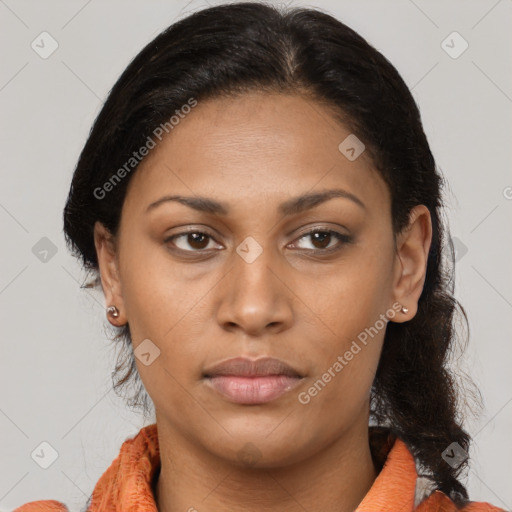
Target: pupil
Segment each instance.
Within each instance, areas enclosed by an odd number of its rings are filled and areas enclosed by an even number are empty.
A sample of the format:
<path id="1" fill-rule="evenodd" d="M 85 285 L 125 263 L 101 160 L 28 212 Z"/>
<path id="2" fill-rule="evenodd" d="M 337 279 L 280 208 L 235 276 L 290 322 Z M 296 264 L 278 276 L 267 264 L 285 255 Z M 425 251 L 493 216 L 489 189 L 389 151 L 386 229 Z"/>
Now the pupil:
<path id="1" fill-rule="evenodd" d="M 204 240 L 206 240 L 206 236 L 204 234 L 198 233 L 192 233 L 190 234 L 189 235 L 189 243 L 192 247 L 197 248 L 204 248 Z M 200 240 L 198 243 L 198 239 L 203 239 L 203 243 L 202 244 Z"/>
<path id="2" fill-rule="evenodd" d="M 313 235 L 315 241 L 320 241 L 321 244 L 321 248 L 324 248 L 328 246 L 330 240 L 331 234 L 327 232 L 315 232 Z M 327 239 L 327 243 L 323 243 L 326 241 Z"/>

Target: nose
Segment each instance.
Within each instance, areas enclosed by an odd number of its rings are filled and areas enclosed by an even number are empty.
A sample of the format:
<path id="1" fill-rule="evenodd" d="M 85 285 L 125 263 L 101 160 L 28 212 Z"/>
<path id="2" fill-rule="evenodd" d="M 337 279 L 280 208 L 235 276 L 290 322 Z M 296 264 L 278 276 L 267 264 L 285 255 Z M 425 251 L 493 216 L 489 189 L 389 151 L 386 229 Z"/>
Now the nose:
<path id="1" fill-rule="evenodd" d="M 228 275 L 223 280 L 223 284 L 220 289 L 221 297 L 221 303 L 218 312 L 218 322 L 224 329 L 233 331 L 239 329 L 248 335 L 255 336 L 265 335 L 269 331 L 277 333 L 290 327 L 293 320 L 293 314 L 292 303 L 293 293 L 286 281 L 286 262 L 275 251 L 264 249 L 249 241 L 247 246 L 240 244 L 237 252 L 234 256 L 232 265 Z"/>

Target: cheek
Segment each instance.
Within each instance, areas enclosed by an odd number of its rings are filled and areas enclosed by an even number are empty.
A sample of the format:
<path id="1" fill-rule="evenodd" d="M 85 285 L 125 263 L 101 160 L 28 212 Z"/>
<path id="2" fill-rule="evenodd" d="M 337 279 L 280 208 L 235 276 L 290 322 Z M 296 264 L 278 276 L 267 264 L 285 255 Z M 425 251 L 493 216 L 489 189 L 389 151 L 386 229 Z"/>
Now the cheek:
<path id="1" fill-rule="evenodd" d="M 318 362 L 316 379 L 320 379 L 318 397 L 310 400 L 324 403 L 322 407 L 333 407 L 333 414 L 347 414 L 351 408 L 358 407 L 366 400 L 377 368 L 387 325 L 384 316 L 390 305 L 388 299 L 390 289 L 388 263 L 384 251 L 380 257 L 376 254 L 361 251 L 360 257 L 345 260 L 337 272 L 333 272 L 330 279 L 317 280 L 313 297 L 314 309 L 321 321 L 315 321 L 325 334 L 320 338 L 322 343 L 315 345 L 315 354 Z M 340 404 L 345 404 L 345 408 L 340 409 Z"/>
<path id="2" fill-rule="evenodd" d="M 165 250 L 152 243 L 134 241 L 123 246 L 124 259 L 120 262 L 123 300 L 132 336 L 133 347 L 135 352 L 142 341 L 148 339 L 157 346 L 160 352 L 153 366 L 146 366 L 136 359 L 140 375 L 150 388 L 171 390 L 176 388 L 176 383 L 170 387 L 175 378 L 180 382 L 189 381 L 195 373 L 200 363 L 199 356 L 202 352 L 200 343 L 204 336 L 205 319 L 200 316 L 204 311 L 197 299 L 204 294 L 204 281 L 210 278 L 205 275 L 199 278 L 184 274 L 182 265 L 173 264 L 166 255 Z"/>
<path id="3" fill-rule="evenodd" d="M 176 275 L 176 269 L 165 258 L 165 250 L 156 244 L 145 239 L 132 236 L 129 240 L 123 241 L 120 247 L 121 260 L 120 265 L 120 271 L 122 286 L 123 302 L 134 339 L 140 337 L 159 337 L 172 327 L 179 312 L 179 305 L 182 300 L 183 289 L 179 286 L 180 276 Z"/>
<path id="4" fill-rule="evenodd" d="M 363 407 L 367 406 L 373 381 L 378 364 L 386 327 L 372 336 L 369 336 L 364 344 L 356 337 L 338 342 L 319 368 L 319 372 L 310 379 L 309 387 L 304 390 L 306 394 L 299 397 L 305 408 L 312 417 L 316 415 L 329 416 L 331 425 L 338 426 L 343 425 L 357 417 Z"/>
<path id="5" fill-rule="evenodd" d="M 338 268 L 330 272 L 329 276 L 316 276 L 314 284 L 311 288 L 308 301 L 320 327 L 324 329 L 335 351 L 341 352 L 354 339 L 367 328 L 371 327 L 375 322 L 389 308 L 388 299 L 390 288 L 386 275 L 390 273 L 382 259 L 362 257 L 344 261 Z M 333 338 L 339 342 L 333 343 Z"/>

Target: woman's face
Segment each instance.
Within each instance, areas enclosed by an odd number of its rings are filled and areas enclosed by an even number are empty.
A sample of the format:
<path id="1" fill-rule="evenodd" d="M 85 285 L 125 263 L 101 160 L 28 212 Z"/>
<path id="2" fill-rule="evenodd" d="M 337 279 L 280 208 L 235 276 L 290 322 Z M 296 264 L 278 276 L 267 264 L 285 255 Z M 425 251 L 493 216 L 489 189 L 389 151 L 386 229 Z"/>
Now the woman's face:
<path id="1" fill-rule="evenodd" d="M 379 359 L 388 318 L 400 322 L 412 318 L 422 288 L 430 238 L 428 209 L 418 206 L 413 227 L 394 244 L 389 191 L 364 152 L 354 159 L 361 147 L 347 139 L 351 132 L 336 122 L 328 108 L 298 96 L 254 93 L 234 98 L 200 102 L 142 162 L 130 182 L 123 207 L 114 260 L 103 242 L 101 225 L 96 226 L 96 241 L 107 305 L 115 304 L 121 312 L 119 323 L 129 322 L 139 374 L 155 406 L 159 427 L 175 440 L 237 463 L 271 467 L 300 461 L 342 438 L 367 430 L 370 390 Z M 211 367 L 234 357 L 277 358 L 296 370 L 299 377 L 205 377 Z M 189 206 L 175 200 L 160 201 L 165 196 L 181 196 L 190 200 Z M 398 302 L 410 308 L 407 316 L 399 312 Z M 319 196 L 335 189 L 339 194 Z"/>

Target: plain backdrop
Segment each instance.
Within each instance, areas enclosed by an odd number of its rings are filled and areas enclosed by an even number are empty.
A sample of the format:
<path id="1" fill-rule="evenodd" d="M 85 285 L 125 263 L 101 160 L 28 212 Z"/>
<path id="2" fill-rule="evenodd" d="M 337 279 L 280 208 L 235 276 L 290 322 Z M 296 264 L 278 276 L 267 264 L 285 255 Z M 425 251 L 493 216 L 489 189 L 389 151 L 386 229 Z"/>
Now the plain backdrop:
<path id="1" fill-rule="evenodd" d="M 77 158 L 108 91 L 134 55 L 169 24 L 208 4 L 203 1 L 66 0 L 54 1 L 0 0 L 2 63 L 0 71 L 1 155 L 0 223 L 2 231 L 0 278 L 1 342 L 0 373 L 0 510 L 5 511 L 35 499 L 56 499 L 79 511 L 102 474 L 116 457 L 123 441 L 136 434 L 143 425 L 143 417 L 128 409 L 112 389 L 111 373 L 116 355 L 106 337 L 103 296 L 79 289 L 84 276 L 77 262 L 67 253 L 62 232 L 62 211 Z M 446 213 L 457 254 L 455 294 L 469 313 L 470 340 L 465 359 L 459 360 L 481 389 L 485 410 L 467 426 L 474 439 L 471 468 L 466 480 L 472 499 L 512 509 L 512 371 L 512 329 L 510 321 L 512 314 L 512 165 L 512 0 L 438 1 L 429 0 L 361 1 L 320 0 L 288 3 L 321 8 L 355 29 L 395 65 L 417 100 L 432 151 L 449 184 Z M 34 461 L 42 446 L 57 458 L 46 470 Z"/>

